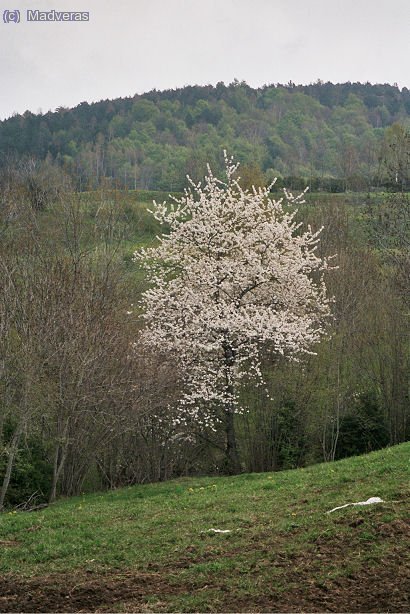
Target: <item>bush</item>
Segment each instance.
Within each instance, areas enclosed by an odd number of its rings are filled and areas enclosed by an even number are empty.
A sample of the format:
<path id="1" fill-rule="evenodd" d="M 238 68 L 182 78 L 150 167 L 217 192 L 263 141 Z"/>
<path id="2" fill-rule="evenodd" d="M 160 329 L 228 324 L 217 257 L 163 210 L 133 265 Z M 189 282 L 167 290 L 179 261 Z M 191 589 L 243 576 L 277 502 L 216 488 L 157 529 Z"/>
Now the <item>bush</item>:
<path id="1" fill-rule="evenodd" d="M 376 395 L 371 392 L 367 392 L 360 395 L 356 400 L 355 407 L 341 419 L 339 436 L 336 454 L 337 459 L 365 453 L 382 448 L 389 443 L 389 438 L 388 429 L 384 415 Z"/>
<path id="2" fill-rule="evenodd" d="M 5 502 L 5 507 L 12 507 L 26 502 L 36 492 L 36 503 L 46 501 L 50 489 L 52 472 L 52 468 L 47 458 L 47 454 L 41 439 L 37 436 L 32 435 L 26 439 L 16 458 Z M 4 452 L 0 457 L 0 476 L 3 476 L 5 472 L 7 459 Z M 7 441 L 9 428 L 5 428 L 6 441 Z"/>

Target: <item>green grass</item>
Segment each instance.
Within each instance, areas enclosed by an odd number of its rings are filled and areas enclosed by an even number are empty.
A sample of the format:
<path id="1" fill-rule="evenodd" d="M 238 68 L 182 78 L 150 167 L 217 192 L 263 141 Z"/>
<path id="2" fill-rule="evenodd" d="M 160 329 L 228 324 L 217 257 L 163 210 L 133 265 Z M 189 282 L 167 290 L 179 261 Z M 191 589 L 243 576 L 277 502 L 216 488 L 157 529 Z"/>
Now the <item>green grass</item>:
<path id="1" fill-rule="evenodd" d="M 139 277 L 141 273 L 131 266 L 133 253 L 141 247 L 149 247 L 157 243 L 156 237 L 164 230 L 150 212 L 153 200 L 170 202 L 169 195 L 165 192 L 104 190 L 78 193 L 81 211 L 80 232 L 82 249 L 98 251 L 104 244 L 104 227 L 110 218 L 116 227 L 113 242 L 116 246 L 118 235 L 122 235 L 122 239 L 119 256 L 130 269 Z M 300 220 L 311 223 L 315 218 L 315 209 L 317 205 L 336 205 L 344 207 L 353 221 L 354 233 L 359 233 L 360 241 L 366 241 L 363 232 L 363 207 L 369 195 L 360 193 L 347 194 L 311 193 L 307 192 L 306 197 L 307 206 L 300 206 Z M 65 232 L 65 225 L 62 221 L 63 216 L 59 204 L 55 207 L 42 213 L 39 219 L 39 225 L 45 236 L 49 237 L 53 245 L 61 245 L 66 241 Z M 386 198 L 385 194 L 378 193 L 370 195 L 372 202 L 381 202 Z M 279 193 L 271 196 L 278 198 L 282 195 Z"/>
<path id="2" fill-rule="evenodd" d="M 221 592 L 228 591 L 236 600 L 258 594 L 268 578 L 279 593 L 290 587 L 290 581 L 286 561 L 290 561 L 304 573 L 302 561 L 311 559 L 315 582 L 325 583 L 340 577 L 351 578 L 364 564 L 375 566 L 382 562 L 397 541 L 384 536 L 380 528 L 408 519 L 408 501 L 410 478 L 410 442 L 367 455 L 280 473 L 246 474 L 233 477 L 179 479 L 164 483 L 143 485 L 62 500 L 41 512 L 7 512 L 0 517 L 0 574 L 14 573 L 22 577 L 78 572 L 98 573 L 131 570 L 136 572 L 159 571 L 165 574 L 170 584 L 205 588 L 201 591 L 170 595 L 164 609 L 188 611 L 204 609 L 211 602 L 214 608 L 222 607 Z M 326 515 L 327 510 L 348 502 L 364 500 L 372 496 L 380 496 L 386 502 L 372 506 L 349 508 Z M 230 529 L 230 534 L 210 534 L 209 528 Z M 325 551 L 323 562 L 314 557 L 319 544 Z M 1 546 L 2 542 L 13 542 L 13 546 Z M 328 546 L 334 556 L 326 556 Z"/>

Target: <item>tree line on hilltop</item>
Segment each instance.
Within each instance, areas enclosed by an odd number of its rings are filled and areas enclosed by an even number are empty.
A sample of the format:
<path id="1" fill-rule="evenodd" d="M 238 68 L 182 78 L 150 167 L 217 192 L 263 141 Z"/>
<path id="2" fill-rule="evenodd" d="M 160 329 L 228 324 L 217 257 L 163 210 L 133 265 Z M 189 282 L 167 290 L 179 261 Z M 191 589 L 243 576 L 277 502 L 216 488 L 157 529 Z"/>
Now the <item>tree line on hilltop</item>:
<path id="1" fill-rule="evenodd" d="M 3 165 L 26 156 L 58 166 L 74 178 L 78 189 L 94 189 L 106 181 L 121 188 L 174 191 L 182 191 L 187 173 L 196 181 L 204 176 L 208 161 L 217 173 L 223 169 L 222 149 L 233 153 L 251 182 L 268 183 L 275 177 L 279 178 L 277 185 L 298 188 L 310 185 L 311 189 L 338 192 L 384 187 L 409 188 L 408 160 L 410 93 L 408 89 L 386 84 L 354 83 L 337 84 L 318 82 L 308 85 L 268 85 L 254 90 L 244 82 L 235 81 L 228 85 L 189 86 L 174 90 L 158 91 L 90 104 L 84 101 L 72 109 L 60 107 L 53 112 L 15 115 L 0 123 L 0 159 Z M 396 170 L 393 176 L 386 171 L 393 163 Z"/>

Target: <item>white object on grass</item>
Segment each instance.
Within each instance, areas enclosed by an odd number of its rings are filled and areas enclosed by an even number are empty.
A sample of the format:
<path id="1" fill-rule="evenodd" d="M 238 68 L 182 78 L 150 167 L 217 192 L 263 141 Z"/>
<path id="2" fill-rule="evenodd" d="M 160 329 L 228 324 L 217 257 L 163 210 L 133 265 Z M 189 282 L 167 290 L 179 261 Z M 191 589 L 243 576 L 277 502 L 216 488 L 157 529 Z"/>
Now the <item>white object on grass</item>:
<path id="1" fill-rule="evenodd" d="M 328 511 L 327 513 L 331 513 L 337 510 L 345 508 L 349 506 L 361 506 L 384 502 L 380 497 L 371 497 L 367 500 L 353 503 L 348 503 L 344 505 L 336 507 Z"/>
<path id="2" fill-rule="evenodd" d="M 230 530 L 223 530 L 211 528 L 212 529 L 208 529 L 208 532 L 221 533 L 229 533 L 232 531 Z"/>

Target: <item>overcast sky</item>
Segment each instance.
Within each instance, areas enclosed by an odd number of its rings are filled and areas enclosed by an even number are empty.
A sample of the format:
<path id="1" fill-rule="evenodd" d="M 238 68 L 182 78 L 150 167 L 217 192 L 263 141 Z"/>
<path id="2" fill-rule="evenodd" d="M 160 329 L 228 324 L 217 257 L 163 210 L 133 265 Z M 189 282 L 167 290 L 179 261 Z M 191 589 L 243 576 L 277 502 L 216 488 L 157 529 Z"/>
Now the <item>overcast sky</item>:
<path id="1" fill-rule="evenodd" d="M 8 117 L 14 112 L 54 110 L 58 106 L 73 106 L 84 100 L 88 102 L 146 92 L 154 88 L 161 90 L 195 84 L 231 83 L 236 77 L 254 87 L 270 83 L 309 83 L 319 79 L 335 82 L 355 81 L 394 84 L 410 87 L 410 0 L 72 0 L 1 0 L 0 43 L 0 118 Z M 26 23 L 27 8 L 44 10 L 90 11 L 90 22 L 72 23 Z M 20 23 L 3 23 L 5 9 L 20 11 Z"/>

